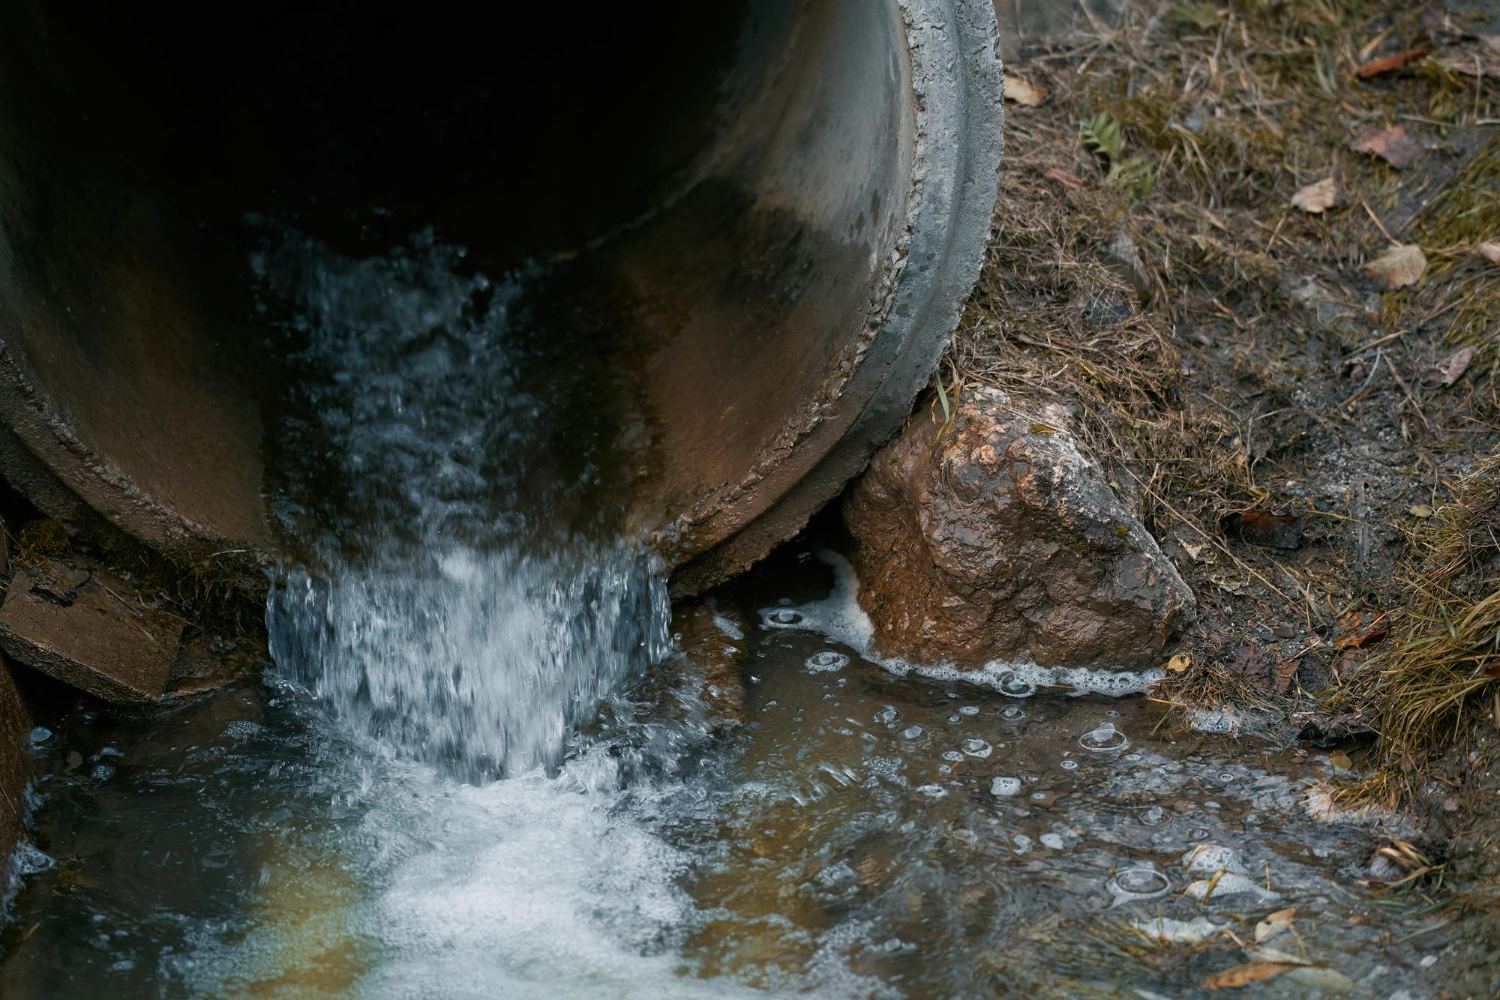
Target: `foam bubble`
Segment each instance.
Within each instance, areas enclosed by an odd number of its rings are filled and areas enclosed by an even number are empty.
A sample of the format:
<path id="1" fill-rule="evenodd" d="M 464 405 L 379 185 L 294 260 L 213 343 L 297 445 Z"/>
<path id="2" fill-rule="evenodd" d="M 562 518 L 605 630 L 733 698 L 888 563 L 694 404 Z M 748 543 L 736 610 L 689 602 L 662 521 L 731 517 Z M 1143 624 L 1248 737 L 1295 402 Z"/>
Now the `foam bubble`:
<path id="1" fill-rule="evenodd" d="M 1122 903 L 1156 898 L 1166 894 L 1172 885 L 1166 875 L 1150 865 L 1143 865 L 1118 871 L 1109 881 L 1106 887 L 1114 898 L 1116 906 Z"/>
<path id="2" fill-rule="evenodd" d="M 1120 751 L 1129 743 L 1128 738 L 1111 723 L 1105 722 L 1093 730 L 1082 735 L 1079 739 L 1079 744 L 1089 751 L 1099 753 L 1111 753 Z"/>
<path id="3" fill-rule="evenodd" d="M 1019 778 L 1007 776 L 997 776 L 992 779 L 990 788 L 991 794 L 997 797 L 1011 797 L 1016 795 L 1021 791 L 1022 783 Z"/>
<path id="4" fill-rule="evenodd" d="M 1076 770 L 1079 766 L 1077 761 L 1070 759 L 1065 759 L 1060 762 L 1061 768 L 1065 770 Z"/>
<path id="5" fill-rule="evenodd" d="M 799 611 L 791 608 L 769 608 L 760 610 L 760 615 L 763 626 L 774 629 L 789 629 L 802 627 L 806 617 Z"/>
<path id="6" fill-rule="evenodd" d="M 1220 734 L 1233 735 L 1239 731 L 1241 723 L 1237 717 L 1227 712 L 1212 710 L 1193 709 L 1188 713 L 1189 723 L 1193 730 L 1210 734 Z"/>
<path id="7" fill-rule="evenodd" d="M 947 791 L 937 784 L 925 784 L 918 787 L 914 790 L 918 793 L 934 799 L 939 799 L 947 796 Z"/>
<path id="8" fill-rule="evenodd" d="M 813 654 L 805 662 L 807 669 L 812 672 L 837 672 L 849 663 L 849 657 L 832 649 L 825 649 Z"/>
<path id="9" fill-rule="evenodd" d="M 986 758 L 992 753 L 992 747 L 988 742 L 980 738 L 974 737 L 965 740 L 962 744 L 963 753 L 969 756 L 981 759 Z"/>

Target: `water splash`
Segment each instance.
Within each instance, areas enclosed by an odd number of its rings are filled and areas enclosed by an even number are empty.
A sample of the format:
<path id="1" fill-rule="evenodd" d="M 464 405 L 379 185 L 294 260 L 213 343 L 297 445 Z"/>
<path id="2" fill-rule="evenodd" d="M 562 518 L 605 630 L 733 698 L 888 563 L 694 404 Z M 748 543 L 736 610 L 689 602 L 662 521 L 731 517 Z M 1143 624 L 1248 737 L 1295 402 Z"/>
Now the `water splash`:
<path id="1" fill-rule="evenodd" d="M 606 501 L 616 462 L 642 434 L 610 406 L 611 386 L 590 381 L 556 355 L 559 346 L 526 310 L 526 286 L 546 277 L 534 269 L 496 283 L 467 267 L 463 248 L 444 245 L 427 231 L 386 255 L 355 259 L 282 228 L 268 226 L 267 250 L 253 258 L 265 308 L 280 320 L 295 377 L 274 442 L 278 524 L 303 560 L 284 569 L 268 600 L 267 623 L 278 671 L 325 703 L 333 717 L 401 755 L 441 763 L 469 781 L 558 766 L 571 731 L 634 672 L 666 653 L 670 609 L 660 569 L 621 536 L 621 510 Z M 585 388 L 595 406 L 568 405 Z"/>

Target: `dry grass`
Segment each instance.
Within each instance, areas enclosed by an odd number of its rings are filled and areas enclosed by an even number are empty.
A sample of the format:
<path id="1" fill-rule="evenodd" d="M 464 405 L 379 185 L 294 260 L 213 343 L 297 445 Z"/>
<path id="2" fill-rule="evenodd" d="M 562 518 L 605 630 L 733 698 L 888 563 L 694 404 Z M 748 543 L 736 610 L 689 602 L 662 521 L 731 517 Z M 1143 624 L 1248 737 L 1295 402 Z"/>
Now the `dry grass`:
<path id="1" fill-rule="evenodd" d="M 1374 716 L 1390 750 L 1450 742 L 1487 711 L 1496 689 L 1480 647 L 1495 641 L 1500 598 L 1470 571 L 1488 550 L 1475 527 L 1496 464 L 1475 465 L 1500 443 L 1500 269 L 1472 252 L 1480 240 L 1500 240 L 1500 128 L 1500 81 L 1453 70 L 1475 43 L 1463 27 L 1379 0 L 1234 0 L 1225 6 L 1137 2 L 1120 27 L 1079 37 L 1006 67 L 1050 92 L 1041 106 L 1009 109 L 1006 161 L 990 259 L 945 362 L 944 384 L 995 386 L 1018 400 L 1058 401 L 1074 411 L 1082 438 L 1197 590 L 1204 622 L 1189 640 L 1195 666 L 1159 688 L 1161 700 L 1186 708 L 1234 708 L 1243 717 L 1346 709 L 1355 700 Z M 1231 515 L 1253 509 L 1298 515 L 1316 543 L 1296 554 L 1244 545 L 1224 532 Z M 1394 240 L 1422 245 L 1430 267 L 1412 288 L 1381 290 L 1359 272 Z M 1349 146 L 1365 132 L 1401 125 L 1422 150 L 1406 172 Z M 1401 618 L 1389 638 L 1344 660 L 1341 618 L 1352 610 Z M 1255 660 L 1237 653 L 1257 625 L 1295 620 L 1300 638 Z M 1435 56 L 1391 75 L 1361 80 L 1354 71 L 1363 61 L 1420 43 Z M 1466 343 L 1480 348 L 1467 375 L 1450 388 L 1423 382 L 1426 367 Z M 1290 199 L 1302 186 L 1332 176 L 1341 202 L 1322 216 L 1295 211 Z M 1104 158 L 1079 128 L 1103 113 L 1120 123 L 1118 155 Z M 1144 162 L 1151 182 L 1123 184 L 1110 165 L 1121 158 Z M 1402 549 L 1417 502 L 1442 510 Z M 1305 659 L 1333 677 L 1303 690 L 1298 669 Z M 1329 503 L 1325 481 L 1333 477 L 1349 489 Z M 1328 299 L 1310 304 L 1300 291 L 1314 284 Z"/>
<path id="2" fill-rule="evenodd" d="M 1407 580 L 1412 598 L 1396 630 L 1392 647 L 1371 662 L 1364 693 L 1378 722 L 1384 755 L 1394 774 L 1416 775 L 1430 752 L 1463 741 L 1476 721 L 1500 722 L 1500 454 L 1487 459 L 1459 489 L 1457 497 L 1415 533 Z"/>

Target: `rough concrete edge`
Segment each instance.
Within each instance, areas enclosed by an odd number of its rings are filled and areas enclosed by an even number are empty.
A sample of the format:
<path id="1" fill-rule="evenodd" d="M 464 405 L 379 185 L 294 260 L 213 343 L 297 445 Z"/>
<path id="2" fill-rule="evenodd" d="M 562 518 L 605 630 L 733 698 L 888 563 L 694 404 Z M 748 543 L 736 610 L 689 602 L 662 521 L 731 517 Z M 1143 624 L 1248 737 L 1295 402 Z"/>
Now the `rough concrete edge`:
<path id="1" fill-rule="evenodd" d="M 89 448 L 74 432 L 72 425 L 49 394 L 42 390 L 14 349 L 0 335 L 0 419 L 41 470 L 126 533 L 169 555 L 194 558 L 209 547 L 238 544 L 212 529 L 187 518 L 140 487 L 128 474 Z"/>
<path id="2" fill-rule="evenodd" d="M 912 239 L 888 317 L 879 335 L 900 337 L 904 345 L 890 364 L 886 376 L 848 432 L 792 490 L 730 538 L 678 568 L 671 577 L 673 597 L 693 596 L 741 572 L 802 529 L 813 515 L 865 467 L 873 453 L 903 425 L 913 399 L 929 380 L 982 268 L 990 233 L 1003 153 L 1003 80 L 998 53 L 998 28 L 991 0 L 897 0 L 904 17 L 912 66 L 917 132 L 912 196 L 916 207 L 908 216 Z M 941 263 L 934 274 L 921 266 L 927 260 Z"/>

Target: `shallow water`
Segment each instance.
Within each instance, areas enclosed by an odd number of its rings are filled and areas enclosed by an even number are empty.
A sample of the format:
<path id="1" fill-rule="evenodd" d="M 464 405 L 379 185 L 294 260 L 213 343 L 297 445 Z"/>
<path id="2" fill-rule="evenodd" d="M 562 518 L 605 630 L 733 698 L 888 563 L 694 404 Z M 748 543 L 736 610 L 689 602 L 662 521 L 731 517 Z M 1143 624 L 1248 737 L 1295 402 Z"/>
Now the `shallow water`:
<path id="1" fill-rule="evenodd" d="M 1250 960 L 1232 938 L 1253 944 L 1258 919 L 1294 907 L 1292 930 L 1264 943 L 1310 962 L 1323 978 L 1279 976 L 1274 995 L 1337 995 L 1344 976 L 1375 996 L 1428 995 L 1443 983 L 1458 924 L 1380 906 L 1359 882 L 1380 833 L 1368 825 L 1319 822 L 1306 815 L 1308 784 L 1331 775 L 1324 755 L 1220 736 L 1164 736 L 1160 707 L 1145 700 L 1043 691 L 1021 699 L 978 687 L 896 677 L 815 631 L 758 626 L 758 612 L 829 586 L 827 570 L 803 561 L 788 576 L 753 578 L 719 600 L 715 624 L 682 637 L 701 663 L 716 658 L 744 677 L 743 701 L 705 698 L 687 654 L 678 652 L 630 700 L 616 697 L 586 734 L 575 735 L 563 769 L 468 786 L 434 765 L 401 758 L 331 727 L 317 705 L 290 687 L 230 691 L 172 710 L 163 721 L 97 706 L 45 721 L 55 732 L 39 744 L 35 842 L 53 861 L 25 879 L 7 933 L 0 996 L 38 999 L 107 989 L 121 996 L 709 996 L 748 995 L 887 996 L 1193 996 L 1209 974 Z"/>

